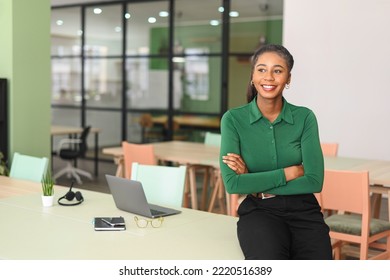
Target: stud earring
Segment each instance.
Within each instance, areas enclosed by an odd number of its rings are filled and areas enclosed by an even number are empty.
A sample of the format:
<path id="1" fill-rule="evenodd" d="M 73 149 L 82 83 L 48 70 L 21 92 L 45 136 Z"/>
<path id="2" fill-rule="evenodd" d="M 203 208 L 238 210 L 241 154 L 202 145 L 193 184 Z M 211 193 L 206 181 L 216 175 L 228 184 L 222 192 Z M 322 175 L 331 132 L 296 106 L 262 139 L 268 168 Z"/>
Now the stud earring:
<path id="1" fill-rule="evenodd" d="M 285 86 L 286 89 L 289 89 L 290 87 L 289 83 L 288 85 L 287 83 Z"/>

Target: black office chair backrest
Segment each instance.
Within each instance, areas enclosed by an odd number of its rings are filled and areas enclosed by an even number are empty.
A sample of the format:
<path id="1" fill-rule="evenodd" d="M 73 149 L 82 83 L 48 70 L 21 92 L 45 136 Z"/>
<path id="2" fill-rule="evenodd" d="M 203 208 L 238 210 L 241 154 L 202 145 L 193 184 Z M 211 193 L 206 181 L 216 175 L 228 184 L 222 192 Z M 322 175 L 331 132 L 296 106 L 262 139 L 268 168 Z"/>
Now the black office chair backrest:
<path id="1" fill-rule="evenodd" d="M 81 140 L 80 144 L 79 145 L 79 155 L 80 157 L 84 157 L 88 149 L 87 142 L 87 138 L 91 128 L 91 126 L 86 126 L 88 127 L 85 127 L 81 134 L 79 139 Z"/>

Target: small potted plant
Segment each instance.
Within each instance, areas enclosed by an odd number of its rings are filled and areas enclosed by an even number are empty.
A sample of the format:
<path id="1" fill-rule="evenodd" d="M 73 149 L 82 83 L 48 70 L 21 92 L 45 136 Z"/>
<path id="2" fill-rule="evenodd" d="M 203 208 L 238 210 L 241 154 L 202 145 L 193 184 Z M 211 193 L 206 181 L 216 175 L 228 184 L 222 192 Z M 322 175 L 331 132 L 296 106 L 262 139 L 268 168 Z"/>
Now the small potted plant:
<path id="1" fill-rule="evenodd" d="M 46 173 L 44 175 L 41 182 L 42 188 L 42 200 L 43 206 L 48 207 L 53 205 L 54 197 L 54 182 L 53 178 L 49 169 L 48 169 Z"/>

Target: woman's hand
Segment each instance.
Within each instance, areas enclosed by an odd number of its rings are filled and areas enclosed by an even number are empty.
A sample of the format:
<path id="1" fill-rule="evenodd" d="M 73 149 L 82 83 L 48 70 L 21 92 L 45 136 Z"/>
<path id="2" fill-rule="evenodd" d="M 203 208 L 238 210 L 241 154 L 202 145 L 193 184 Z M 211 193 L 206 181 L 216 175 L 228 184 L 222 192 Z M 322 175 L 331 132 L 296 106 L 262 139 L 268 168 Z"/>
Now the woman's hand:
<path id="1" fill-rule="evenodd" d="M 303 165 L 294 165 L 296 166 L 292 166 L 284 168 L 285 177 L 287 182 L 302 176 L 304 175 L 304 170 Z"/>
<path id="2" fill-rule="evenodd" d="M 222 157 L 223 161 L 225 164 L 239 175 L 241 174 L 248 173 L 248 170 L 244 161 L 243 160 L 240 155 L 232 153 L 228 153 L 227 155 Z"/>

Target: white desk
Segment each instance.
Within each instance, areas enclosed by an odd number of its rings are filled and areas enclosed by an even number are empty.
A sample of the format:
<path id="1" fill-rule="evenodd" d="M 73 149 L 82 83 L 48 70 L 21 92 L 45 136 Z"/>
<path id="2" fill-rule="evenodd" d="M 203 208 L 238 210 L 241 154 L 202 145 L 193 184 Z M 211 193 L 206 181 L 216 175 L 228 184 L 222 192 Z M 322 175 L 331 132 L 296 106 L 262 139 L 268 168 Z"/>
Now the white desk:
<path id="1" fill-rule="evenodd" d="M 117 209 L 110 194 L 81 190 L 85 200 L 81 205 L 66 207 L 56 204 L 52 207 L 46 208 L 42 207 L 40 195 L 40 184 L 33 184 L 0 176 L 0 195 L 3 186 L 7 189 L 27 185 L 33 189 L 26 194 L 19 193 L 0 199 L 0 218 L 2 222 L 0 244 L 0 259 L 93 259 L 98 260 L 162 259 L 171 260 L 175 259 L 194 260 L 198 259 L 202 260 L 243 259 L 236 234 L 236 226 L 237 218 L 183 208 L 181 214 L 166 217 L 161 228 L 154 228 L 138 229 L 133 219 L 134 215 Z M 96 216 L 120 216 L 125 218 L 127 229 L 121 232 L 97 232 L 93 230 L 92 219 Z M 55 193 L 57 198 L 66 193 L 67 188 L 56 186 Z"/>

